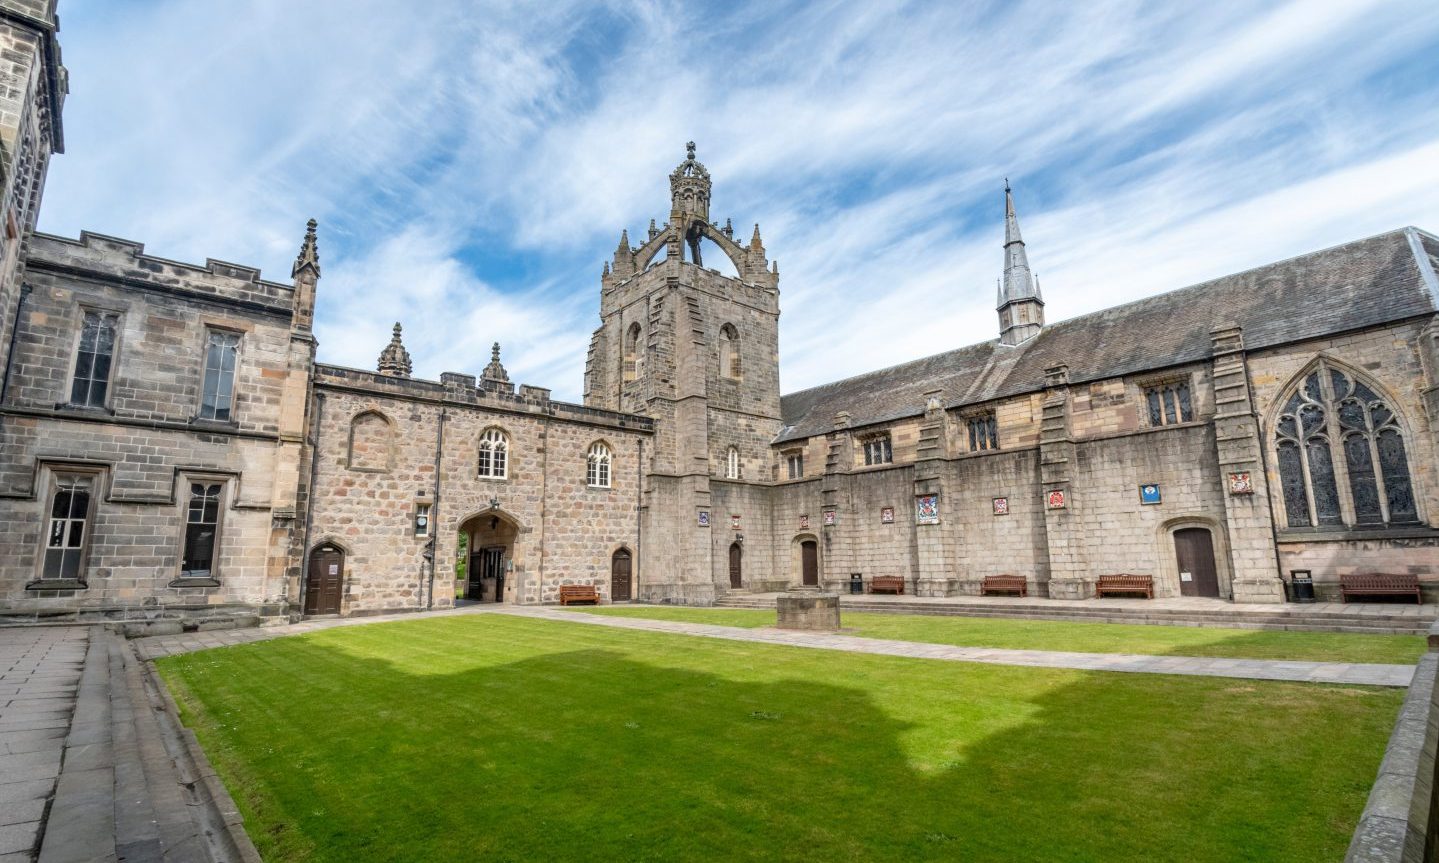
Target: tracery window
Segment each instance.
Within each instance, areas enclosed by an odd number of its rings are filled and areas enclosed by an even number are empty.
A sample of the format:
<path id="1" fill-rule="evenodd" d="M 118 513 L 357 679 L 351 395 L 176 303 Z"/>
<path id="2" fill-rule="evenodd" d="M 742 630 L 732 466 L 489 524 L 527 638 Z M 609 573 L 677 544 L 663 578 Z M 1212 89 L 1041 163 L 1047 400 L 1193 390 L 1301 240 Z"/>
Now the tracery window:
<path id="1" fill-rule="evenodd" d="M 886 434 L 863 440 L 864 459 L 867 466 L 893 463 L 893 457 L 891 440 L 890 435 Z"/>
<path id="2" fill-rule="evenodd" d="M 740 476 L 740 460 L 739 453 L 736 447 L 731 446 L 728 449 L 726 457 L 726 466 L 725 475 L 727 479 L 738 479 Z"/>
<path id="3" fill-rule="evenodd" d="M 483 433 L 479 441 L 477 475 L 482 478 L 503 479 L 507 478 L 508 452 L 508 438 L 499 428 L 490 428 Z"/>
<path id="4" fill-rule="evenodd" d="M 1193 408 L 1190 388 L 1188 380 L 1178 380 L 1146 388 L 1145 393 L 1148 412 L 1148 421 L 1150 426 L 1160 426 L 1192 421 L 1193 417 Z"/>
<path id="5" fill-rule="evenodd" d="M 232 420 L 235 378 L 240 337 L 238 333 L 210 329 L 207 333 L 207 347 L 202 382 L 202 399 L 199 418 L 228 422 Z"/>
<path id="6" fill-rule="evenodd" d="M 611 484 L 611 453 L 607 445 L 601 442 L 593 443 L 588 451 L 587 464 L 587 486 L 595 488 L 609 488 Z"/>
<path id="7" fill-rule="evenodd" d="M 1401 427 L 1393 410 L 1374 390 L 1348 373 L 1321 361 L 1303 380 L 1284 403 L 1275 429 L 1275 444 L 1287 525 L 1292 528 L 1384 526 L 1419 522 Z"/>
<path id="8" fill-rule="evenodd" d="M 997 421 L 995 412 L 991 411 L 980 416 L 973 417 L 968 420 L 969 442 L 969 448 L 971 452 L 990 450 L 999 448 L 997 432 Z"/>

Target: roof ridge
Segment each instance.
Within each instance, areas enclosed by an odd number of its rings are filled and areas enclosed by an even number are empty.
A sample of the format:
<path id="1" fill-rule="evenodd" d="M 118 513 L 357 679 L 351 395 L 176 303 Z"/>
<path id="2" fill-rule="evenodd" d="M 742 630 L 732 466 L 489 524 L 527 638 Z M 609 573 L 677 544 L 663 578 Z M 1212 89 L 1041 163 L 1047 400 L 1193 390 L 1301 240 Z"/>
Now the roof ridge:
<path id="1" fill-rule="evenodd" d="M 1439 238 L 1412 226 L 1403 229 L 1411 251 L 1414 256 L 1422 280 L 1429 292 L 1431 300 L 1439 311 L 1439 276 L 1436 272 L 1428 252 L 1423 246 L 1420 235 L 1425 235 L 1439 243 Z"/>

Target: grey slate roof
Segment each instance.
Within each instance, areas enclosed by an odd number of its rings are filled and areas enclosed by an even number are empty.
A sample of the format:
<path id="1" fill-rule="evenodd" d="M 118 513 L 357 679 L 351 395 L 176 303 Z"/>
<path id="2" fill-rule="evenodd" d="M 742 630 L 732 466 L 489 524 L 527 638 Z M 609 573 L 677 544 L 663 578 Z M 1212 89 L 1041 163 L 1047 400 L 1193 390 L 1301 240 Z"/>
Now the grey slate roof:
<path id="1" fill-rule="evenodd" d="M 834 414 L 847 410 L 852 428 L 922 414 L 926 392 L 941 390 L 945 406 L 952 408 L 1044 389 L 1044 369 L 1067 363 L 1071 384 L 1103 379 L 1207 359 L 1211 353 L 1210 329 L 1227 323 L 1242 326 L 1246 349 L 1254 350 L 1439 312 L 1434 273 L 1439 270 L 1439 238 L 1413 228 L 1404 228 L 1049 325 L 1038 336 L 1016 347 L 1004 347 L 991 340 L 781 397 L 784 427 L 775 442 L 800 439 L 832 430 Z"/>

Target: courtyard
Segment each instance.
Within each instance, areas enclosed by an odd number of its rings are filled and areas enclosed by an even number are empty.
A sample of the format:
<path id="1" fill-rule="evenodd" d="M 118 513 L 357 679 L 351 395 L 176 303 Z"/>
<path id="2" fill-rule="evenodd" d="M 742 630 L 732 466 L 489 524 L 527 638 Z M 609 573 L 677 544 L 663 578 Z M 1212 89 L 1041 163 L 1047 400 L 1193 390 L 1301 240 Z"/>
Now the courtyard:
<path id="1" fill-rule="evenodd" d="M 1339 860 L 1347 847 L 1405 692 L 1401 688 L 989 665 L 792 647 L 589 625 L 595 614 L 550 612 L 545 619 L 484 612 L 315 630 L 306 634 L 162 657 L 157 667 L 244 816 L 246 830 L 265 860 L 1012 860 Z M 1145 649 L 1175 654 L 1412 663 L 1423 644 L 1417 637 L 1133 627 L 1147 636 L 1093 623 L 983 630 L 985 622 L 852 615 L 844 623 L 858 634 L 915 641 L 1097 651 Z M 736 610 L 600 609 L 603 614 L 652 614 L 758 628 L 766 621 Z"/>

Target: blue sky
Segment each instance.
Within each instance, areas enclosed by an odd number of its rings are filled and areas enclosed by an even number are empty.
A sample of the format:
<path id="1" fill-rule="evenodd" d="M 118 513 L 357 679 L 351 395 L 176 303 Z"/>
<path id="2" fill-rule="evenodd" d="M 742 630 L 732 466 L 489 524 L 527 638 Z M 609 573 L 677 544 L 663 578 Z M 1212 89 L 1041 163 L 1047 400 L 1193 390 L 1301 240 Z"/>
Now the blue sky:
<path id="1" fill-rule="evenodd" d="M 1009 176 L 1050 322 L 1411 223 L 1439 232 L 1439 17 L 1428 2 L 1164 3 L 592 3 L 366 2 L 60 0 L 61 40 L 72 83 L 64 117 L 68 152 L 53 161 L 39 227 L 73 237 L 81 228 L 143 241 L 151 254 L 196 262 L 209 257 L 261 266 L 267 278 L 286 280 L 307 218 L 319 219 L 322 265 L 317 326 L 322 360 L 370 369 L 399 319 L 419 376 L 480 371 L 498 339 L 512 378 L 578 401 L 586 346 L 598 319 L 598 274 L 620 236 L 668 215 L 667 176 L 692 138 L 714 179 L 712 218 L 730 218 L 745 238 L 756 221 L 781 272 L 781 381 L 788 392 L 996 336 L 994 292 L 1002 261 L 1002 181 Z"/>

